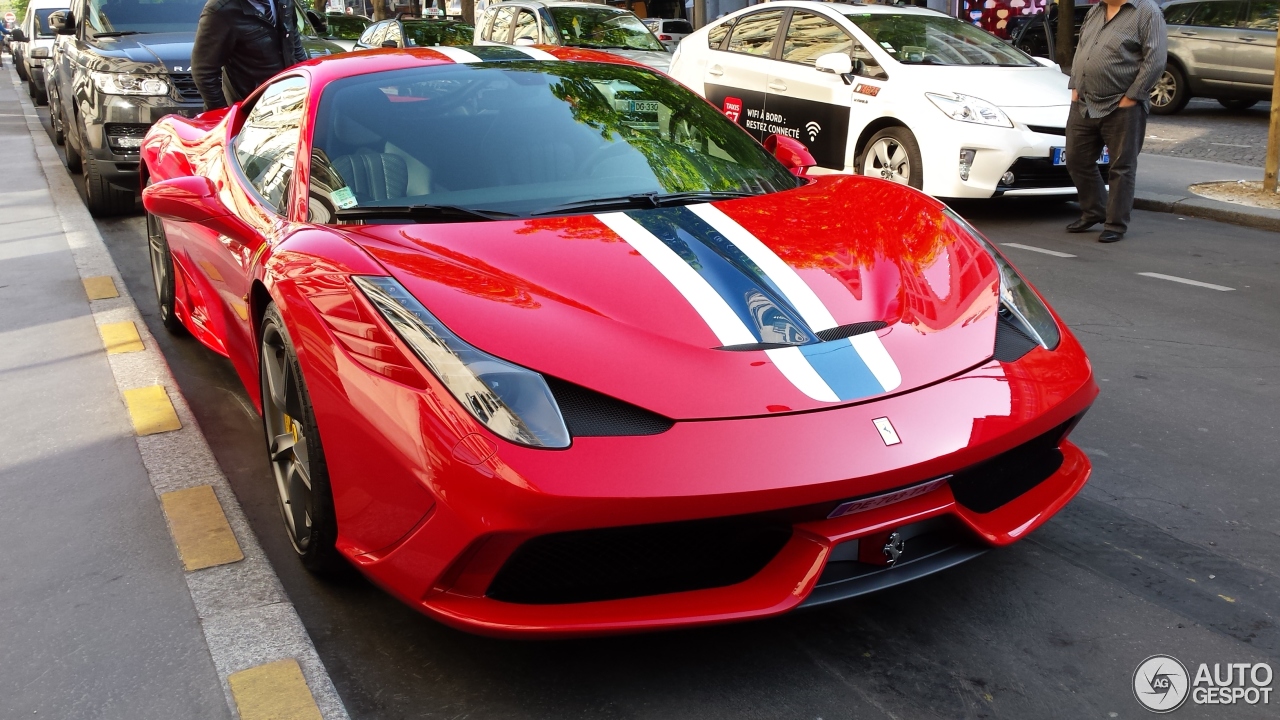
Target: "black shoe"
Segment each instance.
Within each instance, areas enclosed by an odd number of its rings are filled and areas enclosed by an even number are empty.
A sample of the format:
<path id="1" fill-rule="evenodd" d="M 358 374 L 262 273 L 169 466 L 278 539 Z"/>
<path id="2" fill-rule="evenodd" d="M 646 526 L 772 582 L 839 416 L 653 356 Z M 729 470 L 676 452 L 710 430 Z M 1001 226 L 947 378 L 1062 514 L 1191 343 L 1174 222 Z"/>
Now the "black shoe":
<path id="1" fill-rule="evenodd" d="M 1066 226 L 1066 231 L 1070 233 L 1081 233 L 1086 232 L 1096 225 L 1098 221 L 1090 221 L 1082 218 L 1071 223 Z"/>
<path id="2" fill-rule="evenodd" d="M 1098 236 L 1098 242 L 1103 243 L 1113 243 L 1124 239 L 1124 233 L 1110 230 L 1105 230 Z"/>

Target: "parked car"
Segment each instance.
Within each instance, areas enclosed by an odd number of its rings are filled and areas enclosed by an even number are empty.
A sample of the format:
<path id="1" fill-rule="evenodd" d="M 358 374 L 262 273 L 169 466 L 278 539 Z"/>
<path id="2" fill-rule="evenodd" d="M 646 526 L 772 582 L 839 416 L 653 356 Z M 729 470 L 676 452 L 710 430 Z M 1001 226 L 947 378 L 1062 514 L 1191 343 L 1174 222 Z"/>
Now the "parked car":
<path id="1" fill-rule="evenodd" d="M 349 51 L 354 50 L 356 42 L 373 21 L 362 15 L 351 15 L 340 13 L 328 13 L 325 17 L 327 24 L 327 30 L 322 34 L 322 38 Z"/>
<path id="2" fill-rule="evenodd" d="M 1088 481 L 1090 461 L 1068 436 L 1099 393 L 1084 348 L 1000 252 L 945 205 L 910 188 L 863 176 L 802 177 L 813 159 L 795 139 L 775 134 L 764 147 L 689 89 L 658 72 L 601 51 L 487 46 L 442 50 L 351 53 L 277 76 L 230 114 L 164 118 L 143 141 L 147 221 L 159 319 L 227 357 L 261 415 L 265 490 L 277 497 L 281 526 L 304 568 L 324 575 L 354 567 L 417 611 L 473 633 L 546 637 L 634 632 L 757 619 L 852 598 L 940 571 L 1024 538 L 1066 505 Z M 651 110 L 615 97 L 621 87 L 634 88 Z"/>
<path id="3" fill-rule="evenodd" d="M 1278 12 L 1280 5 L 1276 0 L 1179 0 L 1163 6 L 1168 31 L 1168 62 L 1151 95 L 1151 109 L 1154 114 L 1171 114 L 1180 111 L 1192 97 L 1211 97 L 1229 109 L 1246 109 L 1261 101 L 1271 99 L 1274 79 Z"/>
<path id="4" fill-rule="evenodd" d="M 655 18 L 646 18 L 641 21 L 653 32 L 668 50 L 674 52 L 680 41 L 689 34 L 693 32 L 693 27 L 687 20 L 681 19 Z"/>
<path id="5" fill-rule="evenodd" d="M 595 3 L 548 0 L 521 0 L 490 5 L 476 25 L 479 41 L 530 46 L 539 44 L 602 50 L 627 58 L 665 72 L 669 68 L 672 56 L 654 34 L 632 12 Z"/>
<path id="6" fill-rule="evenodd" d="M 704 96 L 759 139 L 781 132 L 804 143 L 825 172 L 855 172 L 905 183 L 940 198 L 986 198 L 998 195 L 1073 195 L 1076 191 L 1065 167 L 1065 127 L 1070 104 L 1069 80 L 1051 61 L 1035 59 L 977 27 L 934 11 L 914 7 L 777 0 L 734 13 L 688 36 L 676 51 L 670 74 Z"/>
<path id="7" fill-rule="evenodd" d="M 67 9 L 67 0 L 31 0 L 23 19 L 15 31 L 19 49 L 14 56 L 15 67 L 20 77 L 26 81 L 29 95 L 36 105 L 43 105 L 48 103 L 43 66 L 50 61 L 56 33 L 48 24 L 48 19 L 54 12 Z"/>
<path id="8" fill-rule="evenodd" d="M 459 20 L 406 18 L 381 21 L 371 25 L 359 36 L 353 48 L 357 50 L 384 47 L 392 48 L 471 45 L 474 38 L 474 27 Z"/>

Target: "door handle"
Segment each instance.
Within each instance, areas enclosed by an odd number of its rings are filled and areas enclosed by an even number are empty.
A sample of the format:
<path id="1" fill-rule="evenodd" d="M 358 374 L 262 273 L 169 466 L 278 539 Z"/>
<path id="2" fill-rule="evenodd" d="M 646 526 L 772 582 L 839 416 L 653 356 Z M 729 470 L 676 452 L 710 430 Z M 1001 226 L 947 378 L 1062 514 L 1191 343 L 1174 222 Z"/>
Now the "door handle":
<path id="1" fill-rule="evenodd" d="M 1248 43 L 1256 42 L 1257 38 L 1253 37 L 1246 36 L 1244 37 L 1239 37 L 1238 39 L 1244 42 L 1250 42 Z"/>
<path id="2" fill-rule="evenodd" d="M 768 88 L 771 90 L 780 91 L 785 91 L 788 89 L 786 84 L 775 80 L 771 80 L 768 84 Z"/>
<path id="3" fill-rule="evenodd" d="M 710 75 L 717 76 L 717 77 L 723 75 L 723 69 L 718 65 L 714 65 L 707 69 L 707 73 Z"/>
<path id="4" fill-rule="evenodd" d="M 1179 33 L 1185 36 L 1195 36 L 1199 34 L 1194 31 L 1187 30 L 1183 30 Z"/>

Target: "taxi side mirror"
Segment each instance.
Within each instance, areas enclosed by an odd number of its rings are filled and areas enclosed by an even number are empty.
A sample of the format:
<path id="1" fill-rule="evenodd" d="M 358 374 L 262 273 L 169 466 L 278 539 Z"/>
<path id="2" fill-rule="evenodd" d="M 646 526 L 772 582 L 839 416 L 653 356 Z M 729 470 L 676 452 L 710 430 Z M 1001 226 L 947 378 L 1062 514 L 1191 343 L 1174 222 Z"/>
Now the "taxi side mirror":
<path id="1" fill-rule="evenodd" d="M 514 45 L 520 47 L 527 47 L 537 45 L 536 41 L 530 38 L 522 37 L 518 38 L 514 41 Z"/>
<path id="2" fill-rule="evenodd" d="M 395 40 L 386 40 L 382 42 L 380 47 L 385 48 L 395 49 L 399 48 L 399 43 Z"/>
<path id="3" fill-rule="evenodd" d="M 10 41 L 13 42 L 22 43 L 27 41 L 25 34 L 20 28 L 14 28 L 10 33 Z"/>
<path id="4" fill-rule="evenodd" d="M 305 14 L 319 37 L 323 37 L 327 36 L 329 31 L 327 19 L 313 9 L 307 9 Z"/>
<path id="5" fill-rule="evenodd" d="M 819 71 L 843 76 L 852 73 L 854 69 L 853 61 L 848 54 L 840 53 L 829 53 L 818 57 L 815 62 L 815 69 Z"/>
<path id="6" fill-rule="evenodd" d="M 816 165 L 816 161 L 805 145 L 797 139 L 782 134 L 773 134 L 764 140 L 764 148 L 785 166 L 793 174 L 798 176 L 805 175 L 808 169 Z"/>

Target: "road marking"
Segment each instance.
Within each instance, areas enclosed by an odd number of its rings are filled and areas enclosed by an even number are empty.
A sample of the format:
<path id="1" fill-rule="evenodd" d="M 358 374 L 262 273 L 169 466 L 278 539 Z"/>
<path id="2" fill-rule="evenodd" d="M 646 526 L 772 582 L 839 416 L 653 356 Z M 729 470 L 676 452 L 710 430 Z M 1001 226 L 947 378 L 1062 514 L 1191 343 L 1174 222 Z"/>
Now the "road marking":
<path id="1" fill-rule="evenodd" d="M 1076 255 L 1017 243 L 1000 243 L 1006 246 L 1063 258 L 1073 258 L 1077 257 Z"/>
<path id="2" fill-rule="evenodd" d="M 89 300 L 97 300 L 115 298 L 119 295 L 113 280 L 111 276 L 95 276 L 82 279 L 83 284 Z"/>
<path id="3" fill-rule="evenodd" d="M 240 561 L 244 555 L 231 529 L 221 506 L 210 484 L 161 494 L 160 498 L 177 549 L 186 571 L 193 571 Z"/>
<path id="4" fill-rule="evenodd" d="M 144 347 L 135 324 L 131 321 L 125 321 L 114 323 L 109 323 L 98 326 L 107 354 L 118 354 L 144 351 Z"/>
<path id="5" fill-rule="evenodd" d="M 182 427 L 164 387 L 157 385 L 123 391 L 123 396 L 137 435 L 143 436 L 178 430 Z"/>
<path id="6" fill-rule="evenodd" d="M 227 679 L 242 720 L 321 720 L 321 714 L 307 685 L 297 661 L 291 657 L 231 674 Z"/>
<path id="7" fill-rule="evenodd" d="M 1168 275 L 1159 273 L 1145 272 L 1141 272 L 1137 275 L 1170 281 L 1220 291 L 1233 291 L 1234 288 Z"/>

